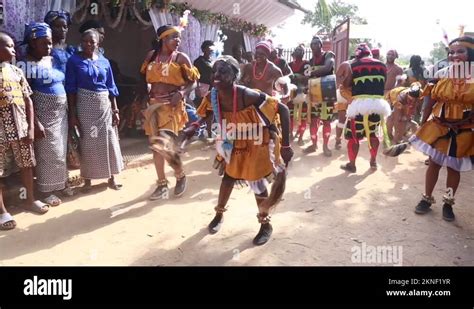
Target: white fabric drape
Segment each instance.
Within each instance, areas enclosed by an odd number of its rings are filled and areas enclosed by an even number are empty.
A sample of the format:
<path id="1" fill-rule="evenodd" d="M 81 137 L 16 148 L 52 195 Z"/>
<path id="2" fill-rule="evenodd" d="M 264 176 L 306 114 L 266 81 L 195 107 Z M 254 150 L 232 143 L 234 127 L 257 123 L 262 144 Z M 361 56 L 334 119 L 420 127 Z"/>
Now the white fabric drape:
<path id="1" fill-rule="evenodd" d="M 201 23 L 201 43 L 206 40 L 217 41 L 217 33 L 220 29 L 220 25 L 216 24 L 213 24 Z"/>
<path id="2" fill-rule="evenodd" d="M 257 37 L 250 35 L 247 33 L 243 33 L 244 43 L 245 47 L 245 51 L 250 52 L 255 52 L 255 47 L 258 42 L 262 40 L 263 40 L 263 38 Z"/>
<path id="3" fill-rule="evenodd" d="M 58 11 L 59 10 L 63 10 L 69 12 L 71 15 L 71 17 L 74 13 L 76 9 L 76 0 L 47 0 L 51 2 L 50 5 L 50 10 Z"/>
<path id="4" fill-rule="evenodd" d="M 150 8 L 149 13 L 152 22 L 155 30 L 156 31 L 160 26 L 168 24 L 173 24 L 173 16 L 168 12 L 163 12 L 156 8 Z"/>
<path id="5" fill-rule="evenodd" d="M 201 26 L 198 20 L 194 16 L 190 15 L 188 17 L 188 25 L 185 29 L 181 34 L 181 43 L 179 47 L 180 51 L 188 55 L 192 63 L 201 53 L 200 47 L 201 43 Z"/>
<path id="6" fill-rule="evenodd" d="M 203 41 L 208 40 L 217 41 L 217 33 L 221 26 L 214 24 L 200 23 L 194 16 L 190 15 L 188 17 L 188 25 L 185 30 L 181 34 L 181 42 L 179 50 L 187 54 L 192 62 L 202 53 L 200 47 Z M 155 31 L 161 26 L 167 24 L 178 25 L 179 21 L 179 16 L 167 12 L 163 12 L 155 8 L 151 8 L 149 12 Z"/>

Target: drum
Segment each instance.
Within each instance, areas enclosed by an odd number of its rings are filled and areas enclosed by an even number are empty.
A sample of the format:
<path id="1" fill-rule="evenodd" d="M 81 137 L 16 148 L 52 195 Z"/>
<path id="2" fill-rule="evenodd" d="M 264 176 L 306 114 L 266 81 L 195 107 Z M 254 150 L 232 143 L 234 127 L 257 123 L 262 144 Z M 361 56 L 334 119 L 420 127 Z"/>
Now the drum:
<path id="1" fill-rule="evenodd" d="M 329 108 L 329 106 L 333 106 L 337 100 L 336 89 L 337 89 L 336 84 L 336 79 L 335 75 L 329 75 L 318 78 L 310 79 L 308 82 L 308 98 L 310 102 L 314 105 L 319 104 L 325 102 Z"/>

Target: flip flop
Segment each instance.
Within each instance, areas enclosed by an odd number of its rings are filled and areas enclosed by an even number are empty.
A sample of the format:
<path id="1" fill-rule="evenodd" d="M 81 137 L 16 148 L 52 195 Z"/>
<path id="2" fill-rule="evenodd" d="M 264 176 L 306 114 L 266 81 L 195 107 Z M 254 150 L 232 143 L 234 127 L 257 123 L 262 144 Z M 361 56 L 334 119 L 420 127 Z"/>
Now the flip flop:
<path id="1" fill-rule="evenodd" d="M 4 214 L 0 214 L 0 230 L 11 230 L 15 228 L 16 226 L 16 222 L 10 213 L 2 213 Z M 5 224 L 10 222 L 14 224 L 13 225 L 9 227 L 6 225 Z"/>
<path id="2" fill-rule="evenodd" d="M 23 209 L 39 214 L 44 214 L 48 212 L 49 210 L 50 205 L 42 202 L 43 201 L 37 200 L 33 202 L 33 204 L 27 207 L 24 207 L 23 205 Z M 47 206 L 47 208 L 45 208 L 43 207 Z"/>
<path id="3" fill-rule="evenodd" d="M 62 200 L 55 195 L 53 194 L 51 194 L 51 195 L 44 199 L 44 202 L 49 205 L 53 207 L 59 206 L 62 202 Z"/>

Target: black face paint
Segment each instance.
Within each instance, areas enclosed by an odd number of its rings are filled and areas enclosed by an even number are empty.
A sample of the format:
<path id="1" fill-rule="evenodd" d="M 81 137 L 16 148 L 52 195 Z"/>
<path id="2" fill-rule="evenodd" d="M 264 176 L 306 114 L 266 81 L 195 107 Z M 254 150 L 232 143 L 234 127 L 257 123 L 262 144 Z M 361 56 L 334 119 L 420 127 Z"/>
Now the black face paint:
<path id="1" fill-rule="evenodd" d="M 221 83 L 228 86 L 233 84 L 236 78 L 236 74 L 235 71 L 231 65 L 224 61 L 220 60 L 215 63 L 213 67 L 212 79 L 213 83 L 217 86 Z"/>

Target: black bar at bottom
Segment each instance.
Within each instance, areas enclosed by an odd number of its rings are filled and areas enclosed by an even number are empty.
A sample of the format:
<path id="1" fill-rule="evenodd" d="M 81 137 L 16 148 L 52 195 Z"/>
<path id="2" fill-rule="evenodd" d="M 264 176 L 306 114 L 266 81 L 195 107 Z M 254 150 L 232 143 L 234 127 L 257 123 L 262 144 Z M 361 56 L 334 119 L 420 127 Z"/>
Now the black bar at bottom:
<path id="1" fill-rule="evenodd" d="M 8 309 L 10 304 L 55 304 L 63 306 L 91 303 L 106 304 L 114 303 L 125 304 L 143 304 L 147 303 L 162 304 L 208 304 L 217 303 L 244 304 L 248 303 L 261 304 L 275 303 L 280 304 L 384 304 L 403 305 L 407 304 L 428 305 L 442 305 L 446 308 L 474 308 L 474 286 L 472 282 L 474 275 L 474 268 L 448 267 L 263 267 L 88 267 L 0 267 L 0 308 Z M 53 281 L 49 282 L 43 279 L 72 279 L 71 298 L 67 300 L 69 294 L 68 281 Z M 40 295 L 48 292 L 55 295 Z"/>

